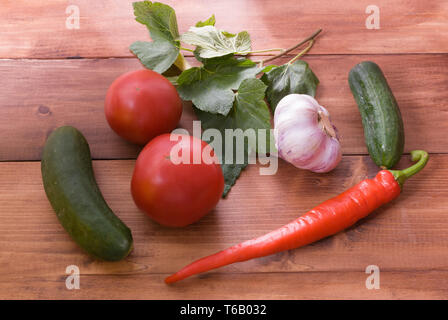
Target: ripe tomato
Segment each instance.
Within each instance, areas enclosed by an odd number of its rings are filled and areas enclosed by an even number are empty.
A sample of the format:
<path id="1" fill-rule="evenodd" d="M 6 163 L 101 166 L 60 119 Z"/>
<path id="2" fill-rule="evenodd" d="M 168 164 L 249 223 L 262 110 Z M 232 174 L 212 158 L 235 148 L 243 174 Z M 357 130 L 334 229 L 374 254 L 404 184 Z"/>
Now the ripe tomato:
<path id="1" fill-rule="evenodd" d="M 182 103 L 174 86 L 165 78 L 161 75 L 151 70 L 143 69 L 126 73 L 117 78 L 108 89 L 105 101 L 105 110 L 106 118 L 111 128 L 119 135 L 130 142 L 143 145 L 155 137 L 163 133 L 168 133 L 175 129 L 181 116 L 182 110 Z"/>
<path id="2" fill-rule="evenodd" d="M 153 219 L 163 225 L 173 227 L 181 227 L 195 222 L 214 208 L 220 199 L 224 188 L 224 180 L 221 167 L 210 145 L 203 141 L 193 136 L 169 134 L 164 134 L 155 138 L 145 146 L 139 155 L 136 162 L 131 183 L 131 192 L 136 205 Z"/>

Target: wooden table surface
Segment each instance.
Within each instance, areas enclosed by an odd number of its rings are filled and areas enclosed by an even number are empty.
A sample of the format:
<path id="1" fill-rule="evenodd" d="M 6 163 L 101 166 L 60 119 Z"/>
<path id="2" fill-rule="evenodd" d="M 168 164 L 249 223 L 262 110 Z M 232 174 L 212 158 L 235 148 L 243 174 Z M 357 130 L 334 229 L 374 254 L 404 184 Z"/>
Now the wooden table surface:
<path id="1" fill-rule="evenodd" d="M 251 35 L 254 49 L 291 46 L 320 27 L 324 30 L 306 59 L 320 80 L 316 99 L 329 110 L 342 138 L 343 160 L 335 170 L 327 174 L 315 174 L 297 169 L 282 161 L 275 176 L 259 176 L 257 165 L 248 166 L 226 199 L 221 200 L 216 209 L 199 222 L 183 229 L 172 229 L 158 226 L 135 207 L 129 191 L 130 178 L 139 149 L 118 137 L 107 125 L 103 111 L 103 102 L 107 88 L 119 74 L 142 67 L 127 49 L 133 41 L 149 39 L 146 28 L 134 21 L 131 1 L 52 0 L 46 1 L 2 0 L 0 11 L 0 298 L 39 299 L 383 299 L 448 299 L 448 2 L 443 0 L 348 0 L 342 1 L 286 0 L 280 1 L 231 0 L 166 1 L 176 9 L 180 32 L 215 13 L 219 28 L 233 32 L 247 29 Z M 346 231 L 303 248 L 225 267 L 171 286 L 163 284 L 163 278 L 193 260 L 244 240 L 263 234 L 288 222 L 330 197 L 334 196 L 378 170 L 369 157 L 364 143 L 360 116 L 346 80 L 350 67 L 363 60 L 373 60 L 381 66 L 398 101 L 404 118 L 406 139 L 405 153 L 399 167 L 407 166 L 408 151 L 419 148 L 431 152 L 427 168 L 406 184 L 399 198 Z M 126 260 L 115 263 L 99 262 L 83 253 L 62 228 L 48 202 L 42 186 L 39 158 L 46 138 L 53 129 L 62 125 L 74 125 L 83 132 L 90 143 L 98 184 L 111 207 L 132 230 L 136 248 Z M 366 7 L 371 4 L 380 8 L 380 30 L 370 30 L 365 27 Z M 78 265 L 81 274 L 79 290 L 67 290 L 65 283 L 68 265 Z M 367 265 L 377 265 L 380 270 L 380 289 L 368 290 L 365 285 Z M 80 12 L 80 29 L 66 29 L 68 4 L 78 5 Z M 186 103 L 181 125 L 188 127 L 193 118 L 190 106 Z M 275 63 L 288 61 L 288 56 Z"/>

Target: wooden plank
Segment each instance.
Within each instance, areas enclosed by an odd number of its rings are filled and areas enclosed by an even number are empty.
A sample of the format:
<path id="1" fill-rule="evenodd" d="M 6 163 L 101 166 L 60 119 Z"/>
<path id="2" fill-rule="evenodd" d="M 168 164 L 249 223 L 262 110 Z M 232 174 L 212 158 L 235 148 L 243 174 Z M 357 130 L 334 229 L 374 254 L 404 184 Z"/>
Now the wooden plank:
<path id="1" fill-rule="evenodd" d="M 120 275 L 122 276 L 106 275 L 102 276 L 80 275 L 80 290 L 67 290 L 65 286 L 66 274 L 62 273 L 51 276 L 45 279 L 31 276 L 6 279 L 0 283 L 0 298 L 17 299 L 122 299 L 193 300 L 214 299 L 223 300 L 248 299 L 252 300 L 263 299 L 280 300 L 329 299 L 333 300 L 350 299 L 424 299 L 448 299 L 448 271 L 403 272 L 393 271 L 381 271 L 380 290 L 369 290 L 364 286 L 367 276 L 362 269 L 357 272 L 323 272 L 245 274 L 213 274 L 208 277 L 200 279 L 190 279 L 172 286 L 168 286 L 163 283 L 164 274 Z M 180 312 L 180 310 L 170 310 L 170 312 Z"/>
<path id="2" fill-rule="evenodd" d="M 220 201 L 217 208 L 199 222 L 186 228 L 174 229 L 159 226 L 137 210 L 128 191 L 134 160 L 94 161 L 94 168 L 100 188 L 111 207 L 133 231 L 135 249 L 127 259 L 119 263 L 98 262 L 83 253 L 60 226 L 45 196 L 41 182 L 40 162 L 0 162 L 0 271 L 0 298 L 166 298 L 235 298 L 234 293 L 239 292 L 238 298 L 365 298 L 447 298 L 446 267 L 448 263 L 448 222 L 445 218 L 448 201 L 448 191 L 445 180 L 448 175 L 448 155 L 432 155 L 427 168 L 406 184 L 402 195 L 392 203 L 379 210 L 349 230 L 306 247 L 222 268 L 174 287 L 165 287 L 162 282 L 163 277 L 193 260 L 244 240 L 263 234 L 292 220 L 324 200 L 337 194 L 368 176 L 373 176 L 378 169 L 367 156 L 345 156 L 341 164 L 331 173 L 319 175 L 303 171 L 281 162 L 277 175 L 259 177 L 257 165 L 249 166 L 226 199 Z M 84 289 L 76 293 L 67 291 L 64 286 L 66 266 L 74 264 L 80 267 Z M 364 287 L 366 265 L 378 265 L 385 275 L 381 274 L 381 290 L 376 293 Z M 115 292 L 109 288 L 119 285 L 122 290 Z M 404 158 L 399 167 L 410 165 Z"/>
<path id="3" fill-rule="evenodd" d="M 218 28 L 232 32 L 246 30 L 250 32 L 254 49 L 260 49 L 291 46 L 321 27 L 325 30 L 312 52 L 314 54 L 375 53 L 435 53 L 448 52 L 448 44 L 445 40 L 448 35 L 448 2 L 437 0 L 397 0 L 393 1 L 377 0 L 374 4 L 380 8 L 380 30 L 368 30 L 365 25 L 368 15 L 365 11 L 371 1 L 347 0 L 343 4 L 330 0 L 317 1 L 309 0 L 283 0 L 280 6 L 277 1 L 241 0 L 222 1 L 216 0 L 176 1 L 168 0 L 164 2 L 173 6 L 177 11 L 180 32 L 184 32 L 198 21 L 208 18 L 211 14 L 215 13 Z M 0 9 L 0 58 L 56 58 L 76 56 L 89 57 L 130 57 L 128 47 L 133 41 L 149 39 L 146 28 L 134 21 L 131 3 L 135 0 L 119 1 L 109 1 L 106 6 L 102 1 L 75 0 L 69 3 L 64 0 L 44 1 L 13 1 L 3 0 Z M 80 29 L 66 29 L 66 21 L 70 14 L 65 11 L 69 5 L 77 5 L 80 12 Z"/>
<path id="4" fill-rule="evenodd" d="M 103 109 L 104 98 L 108 87 L 116 77 L 125 72 L 141 68 L 137 59 L 85 59 L 81 60 L 0 60 L 0 86 L 2 90 L 0 97 L 0 130 L 5 139 L 0 139 L 0 160 L 39 160 L 42 147 L 49 132 L 60 125 L 69 124 L 78 127 L 86 136 L 91 146 L 93 157 L 99 159 L 135 158 L 139 148 L 126 142 L 117 136 L 109 127 L 105 119 Z M 317 96 L 318 101 L 330 111 L 334 123 L 339 131 L 344 154 L 366 154 L 360 115 L 350 91 L 347 80 L 348 70 L 357 63 L 363 60 L 374 60 L 382 67 L 399 103 L 404 118 L 406 137 L 405 151 L 422 148 L 434 153 L 445 153 L 448 149 L 448 141 L 445 137 L 445 125 L 448 121 L 448 112 L 446 106 L 446 94 L 448 60 L 446 55 L 367 55 L 363 56 L 349 55 L 326 55 L 305 57 L 320 80 Z M 194 117 L 190 106 L 186 105 L 180 125 L 189 128 Z M 285 63 L 289 58 L 284 58 L 274 63 Z M 26 77 L 22 71 L 26 69 Z"/>

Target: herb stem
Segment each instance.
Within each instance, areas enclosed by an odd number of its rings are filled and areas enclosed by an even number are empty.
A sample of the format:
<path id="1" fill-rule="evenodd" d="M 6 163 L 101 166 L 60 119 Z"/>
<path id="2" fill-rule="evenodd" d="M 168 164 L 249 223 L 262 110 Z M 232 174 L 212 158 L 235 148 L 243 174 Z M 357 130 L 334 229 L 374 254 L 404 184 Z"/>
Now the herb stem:
<path id="1" fill-rule="evenodd" d="M 181 47 L 178 48 L 181 50 L 186 50 L 184 51 L 194 52 L 194 50 L 192 49 Z"/>
<path id="2" fill-rule="evenodd" d="M 270 49 L 266 49 L 250 51 L 241 52 L 237 52 L 234 54 L 239 55 L 244 55 L 258 53 L 270 52 L 274 51 L 278 51 L 282 52 L 286 50 L 283 48 L 272 48 Z"/>
<path id="3" fill-rule="evenodd" d="M 315 39 L 315 37 L 323 30 L 321 29 L 316 30 L 312 35 L 293 46 L 276 55 L 263 60 L 258 61 L 258 63 L 260 63 L 262 65 L 267 62 L 274 60 L 294 50 L 304 44 Z M 305 54 L 307 52 L 306 50 Z M 303 52 L 302 56 L 304 54 Z"/>
<path id="4" fill-rule="evenodd" d="M 304 55 L 310 50 L 314 43 L 314 40 L 310 40 L 309 45 L 297 55 L 287 63 L 290 64 L 291 64 L 302 56 Z"/>
<path id="5" fill-rule="evenodd" d="M 178 57 L 177 58 L 174 63 L 174 64 L 181 72 L 191 68 L 191 66 L 182 54 L 183 53 L 179 53 Z"/>

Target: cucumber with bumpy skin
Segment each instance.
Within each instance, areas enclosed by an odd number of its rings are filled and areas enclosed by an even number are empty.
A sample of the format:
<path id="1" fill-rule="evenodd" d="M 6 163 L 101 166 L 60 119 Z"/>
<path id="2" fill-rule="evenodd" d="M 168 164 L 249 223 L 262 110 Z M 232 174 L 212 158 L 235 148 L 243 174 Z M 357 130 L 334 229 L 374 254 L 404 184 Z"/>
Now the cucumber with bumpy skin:
<path id="1" fill-rule="evenodd" d="M 79 246 L 96 258 L 109 261 L 116 261 L 125 258 L 132 249 L 133 242 L 130 229 L 114 214 L 105 201 L 94 178 L 90 150 L 87 142 L 82 134 L 76 128 L 65 126 L 55 130 L 48 138 L 43 151 L 41 165 L 42 176 L 45 192 L 61 224 Z"/>
<path id="2" fill-rule="evenodd" d="M 371 157 L 378 166 L 385 168 L 391 168 L 399 161 L 404 149 L 404 132 L 403 123 L 398 105 L 394 96 L 379 66 L 373 62 L 369 61 L 364 61 L 353 67 L 350 71 L 348 80 L 351 90 L 356 101 L 361 114 L 367 148 Z"/>

